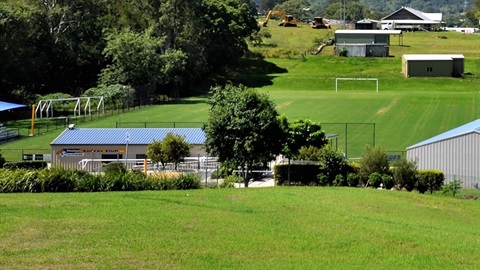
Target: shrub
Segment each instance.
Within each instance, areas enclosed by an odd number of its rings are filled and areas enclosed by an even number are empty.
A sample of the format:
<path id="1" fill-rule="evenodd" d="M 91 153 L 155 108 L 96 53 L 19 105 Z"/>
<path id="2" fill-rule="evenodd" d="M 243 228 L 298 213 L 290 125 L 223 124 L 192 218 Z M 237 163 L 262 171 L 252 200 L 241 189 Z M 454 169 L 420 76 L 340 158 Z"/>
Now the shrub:
<path id="1" fill-rule="evenodd" d="M 39 171 L 38 177 L 41 183 L 42 188 L 41 189 L 42 192 L 70 192 L 74 191 L 75 181 L 75 171 L 66 169 L 59 167 L 55 167 L 53 168 L 49 168 Z"/>
<path id="2" fill-rule="evenodd" d="M 368 185 L 372 187 L 376 188 L 380 187 L 380 184 L 382 184 L 382 175 L 380 173 L 376 172 L 375 172 L 371 174 L 368 179 Z"/>
<path id="3" fill-rule="evenodd" d="M 417 168 L 416 162 L 410 161 L 403 157 L 393 162 L 393 173 L 395 184 L 398 185 L 398 188 L 401 189 L 405 188 L 406 190 L 411 191 L 415 188 Z"/>
<path id="4" fill-rule="evenodd" d="M 235 183 L 243 182 L 243 179 L 240 177 L 236 175 L 231 175 L 226 177 L 225 177 L 220 185 L 221 188 L 233 188 L 235 187 Z"/>
<path id="5" fill-rule="evenodd" d="M 390 173 L 389 169 L 389 165 L 386 152 L 380 147 L 372 147 L 367 145 L 361 159 L 360 164 L 360 168 L 359 172 L 360 180 L 364 183 L 369 182 L 369 178 L 371 174 L 376 172 L 380 174 L 388 174 Z"/>
<path id="6" fill-rule="evenodd" d="M 359 183 L 359 179 L 358 174 L 354 173 L 349 173 L 347 177 L 347 180 L 348 186 L 353 187 L 357 187 Z"/>
<path id="7" fill-rule="evenodd" d="M 383 188 L 388 189 L 389 189 L 393 188 L 395 184 L 393 179 L 392 176 L 385 174 L 383 174 L 381 178 L 382 178 L 382 180 Z"/>
<path id="8" fill-rule="evenodd" d="M 176 180 L 176 189 L 182 190 L 193 189 L 197 189 L 201 188 L 201 178 L 198 174 L 188 173 L 186 174 L 181 174 L 175 178 Z"/>
<path id="9" fill-rule="evenodd" d="M 3 164 L 3 168 L 8 169 L 40 169 L 47 168 L 47 162 L 41 161 L 37 161 L 31 162 L 33 161 L 29 161 L 27 162 L 5 162 L 7 163 Z"/>
<path id="10" fill-rule="evenodd" d="M 274 166 L 275 176 L 275 180 L 278 185 L 318 185 L 319 181 L 317 176 L 321 172 L 318 165 L 304 164 L 301 165 L 297 164 L 283 164 Z M 289 179 L 289 173 L 290 175 L 290 182 Z"/>
<path id="11" fill-rule="evenodd" d="M 442 194 L 447 195 L 451 195 L 454 197 L 455 197 L 457 193 L 461 188 L 462 180 L 456 179 L 454 179 L 454 180 L 446 184 L 442 187 Z"/>
<path id="12" fill-rule="evenodd" d="M 442 188 L 444 180 L 444 176 L 443 172 L 435 170 L 422 170 L 417 172 L 417 177 L 416 188 L 419 192 L 423 194 L 424 193 L 428 190 L 432 194 L 435 190 L 439 190 Z"/>
<path id="13" fill-rule="evenodd" d="M 19 192 L 41 192 L 42 190 L 40 182 L 38 180 L 38 171 L 35 171 L 22 169 L 14 170 L 4 169 L 0 171 L 0 192 L 6 193 Z"/>
<path id="14" fill-rule="evenodd" d="M 336 186 L 347 186 L 348 184 L 347 180 L 342 176 L 344 175 L 338 174 L 340 175 L 336 175 L 335 180 L 334 178 L 333 185 Z"/>

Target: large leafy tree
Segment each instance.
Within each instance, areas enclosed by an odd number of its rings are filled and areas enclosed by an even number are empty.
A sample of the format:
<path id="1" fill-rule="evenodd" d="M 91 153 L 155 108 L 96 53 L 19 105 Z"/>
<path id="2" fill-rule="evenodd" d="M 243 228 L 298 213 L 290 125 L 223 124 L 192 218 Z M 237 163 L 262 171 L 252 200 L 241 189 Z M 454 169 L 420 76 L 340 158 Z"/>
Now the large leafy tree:
<path id="1" fill-rule="evenodd" d="M 288 133 L 286 143 L 284 146 L 283 151 L 288 157 L 295 158 L 299 158 L 299 152 L 302 147 L 306 147 L 307 148 L 311 146 L 320 149 L 329 142 L 327 138 L 326 139 L 325 133 L 322 129 L 320 124 L 307 119 L 298 119 L 293 122 L 288 124 Z"/>
<path id="2" fill-rule="evenodd" d="M 227 162 L 231 164 L 236 168 L 240 167 L 242 170 L 246 167 L 248 176 L 255 164 L 264 163 L 272 160 L 276 154 L 280 153 L 285 136 L 274 104 L 265 93 L 261 93 L 253 89 L 249 89 L 243 86 L 236 86 L 228 85 L 224 87 L 215 87 L 211 89 L 210 108 L 208 120 L 203 128 L 206 134 L 206 148 L 210 155 L 217 156 L 220 162 Z M 245 177 L 245 186 L 248 187 L 248 181 L 249 177 Z"/>

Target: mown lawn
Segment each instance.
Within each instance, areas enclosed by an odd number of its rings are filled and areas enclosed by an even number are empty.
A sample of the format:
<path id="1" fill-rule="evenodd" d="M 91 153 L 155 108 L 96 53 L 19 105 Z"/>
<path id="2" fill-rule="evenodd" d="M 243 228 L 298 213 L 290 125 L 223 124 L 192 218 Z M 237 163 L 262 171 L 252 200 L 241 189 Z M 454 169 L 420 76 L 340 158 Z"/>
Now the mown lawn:
<path id="1" fill-rule="evenodd" d="M 479 233 L 480 207 L 477 201 L 404 192 L 367 189 L 302 187 L 277 187 L 257 189 L 212 189 L 181 191 L 48 194 L 0 194 L 0 269 L 393 269 L 476 269 L 480 268 Z"/>
<path id="2" fill-rule="evenodd" d="M 272 58 L 241 62 L 231 80 L 268 93 L 274 101 L 280 114 L 285 114 L 290 121 L 303 118 L 322 123 L 325 131 L 330 134 L 338 134 L 338 146 L 352 158 L 360 156 L 366 144 L 375 144 L 382 147 L 389 152 L 400 153 L 408 147 L 430 137 L 479 118 L 480 68 L 480 35 L 466 35 L 454 32 L 419 32 L 403 34 L 403 46 L 399 46 L 397 37 L 392 37 L 390 53 L 393 57 L 385 58 L 375 58 L 339 57 L 333 56 L 333 46 L 327 47 L 317 56 L 306 54 L 306 62 L 299 55 L 313 45 L 315 40 L 325 40 L 333 35 L 333 30 L 314 30 L 305 25 L 294 28 L 278 27 L 273 21 L 265 30 L 272 33 L 272 38 L 265 41 L 265 46 L 250 47 L 253 52 L 267 52 L 287 58 Z M 177 103 L 154 106 L 106 117 L 92 122 L 80 123 L 77 127 L 115 127 L 119 124 L 123 127 L 141 127 L 147 122 L 149 127 L 166 127 L 175 122 L 177 127 L 201 127 L 201 123 L 207 120 L 209 107 L 204 97 L 194 97 L 181 100 Z M 452 53 L 465 55 L 465 71 L 475 75 L 462 78 L 405 78 L 401 73 L 401 56 L 406 53 Z M 49 149 L 49 144 L 62 130 L 56 130 L 40 136 L 0 145 L 0 150 L 7 160 L 20 160 L 23 150 Z M 340 81 L 338 92 L 335 92 L 335 81 L 337 77 L 379 78 L 379 92 L 375 93 L 375 83 L 370 81 Z M 347 133 L 344 123 L 368 123 L 366 126 L 349 125 Z"/>

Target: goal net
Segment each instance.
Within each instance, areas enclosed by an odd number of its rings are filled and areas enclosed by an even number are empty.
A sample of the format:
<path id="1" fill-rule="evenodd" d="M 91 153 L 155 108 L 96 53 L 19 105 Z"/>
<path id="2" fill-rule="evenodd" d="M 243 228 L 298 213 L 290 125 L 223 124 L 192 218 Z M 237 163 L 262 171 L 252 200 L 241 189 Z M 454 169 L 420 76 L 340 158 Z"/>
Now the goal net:
<path id="1" fill-rule="evenodd" d="M 336 78 L 335 83 L 335 88 L 336 92 L 338 92 L 339 84 L 340 81 L 374 81 L 375 83 L 375 88 L 377 93 L 379 90 L 379 85 L 378 78 Z M 353 87 L 351 86 L 353 85 L 349 84 L 350 87 Z"/>

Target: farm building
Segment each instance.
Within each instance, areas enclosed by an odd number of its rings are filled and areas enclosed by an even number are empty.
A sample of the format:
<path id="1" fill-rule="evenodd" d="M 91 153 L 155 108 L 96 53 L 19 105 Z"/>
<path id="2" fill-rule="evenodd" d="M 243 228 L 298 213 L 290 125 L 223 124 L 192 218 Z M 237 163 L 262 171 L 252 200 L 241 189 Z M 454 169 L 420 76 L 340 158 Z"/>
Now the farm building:
<path id="1" fill-rule="evenodd" d="M 464 72 L 464 56 L 460 54 L 405 54 L 402 58 L 402 72 L 405 77 L 461 77 Z"/>
<path id="2" fill-rule="evenodd" d="M 135 164 L 135 160 L 141 160 L 146 158 L 146 152 L 147 148 L 154 140 L 159 141 L 163 140 L 168 133 L 177 134 L 184 137 L 185 141 L 193 146 L 190 151 L 190 157 L 207 156 L 203 146 L 206 139 L 203 129 L 197 128 L 78 128 L 70 127 L 62 132 L 51 144 L 51 163 L 52 167 L 60 167 L 76 169 L 82 169 L 90 171 L 96 171 L 100 170 L 102 163 L 113 161 L 125 162 L 129 168 Z"/>
<path id="3" fill-rule="evenodd" d="M 403 43 L 401 30 L 384 31 L 380 30 L 335 30 L 335 54 L 340 55 L 342 51 L 348 51 L 347 56 L 370 57 L 385 57 L 389 56 L 390 35 L 399 35 L 399 45 Z"/>
<path id="4" fill-rule="evenodd" d="M 429 30 L 427 31 L 437 30 L 441 29 L 441 28 L 444 23 L 442 20 L 442 13 L 427 13 L 407 7 L 401 7 L 401 8 L 388 15 L 381 20 L 382 30 L 389 30 L 396 29 L 408 31 L 409 30 Z"/>
<path id="5" fill-rule="evenodd" d="M 355 25 L 355 29 L 358 30 L 375 30 L 379 28 L 378 23 L 380 22 L 376 20 L 367 19 L 363 19 L 361 20 L 356 22 Z"/>
<path id="6" fill-rule="evenodd" d="M 443 133 L 421 142 L 407 148 L 407 159 L 413 161 L 417 161 L 418 169 L 434 169 L 443 171 L 447 182 L 451 181 L 455 179 L 460 179 L 463 183 L 463 187 L 467 188 L 471 188 L 475 185 L 480 184 L 480 119 L 471 122 Z"/>

